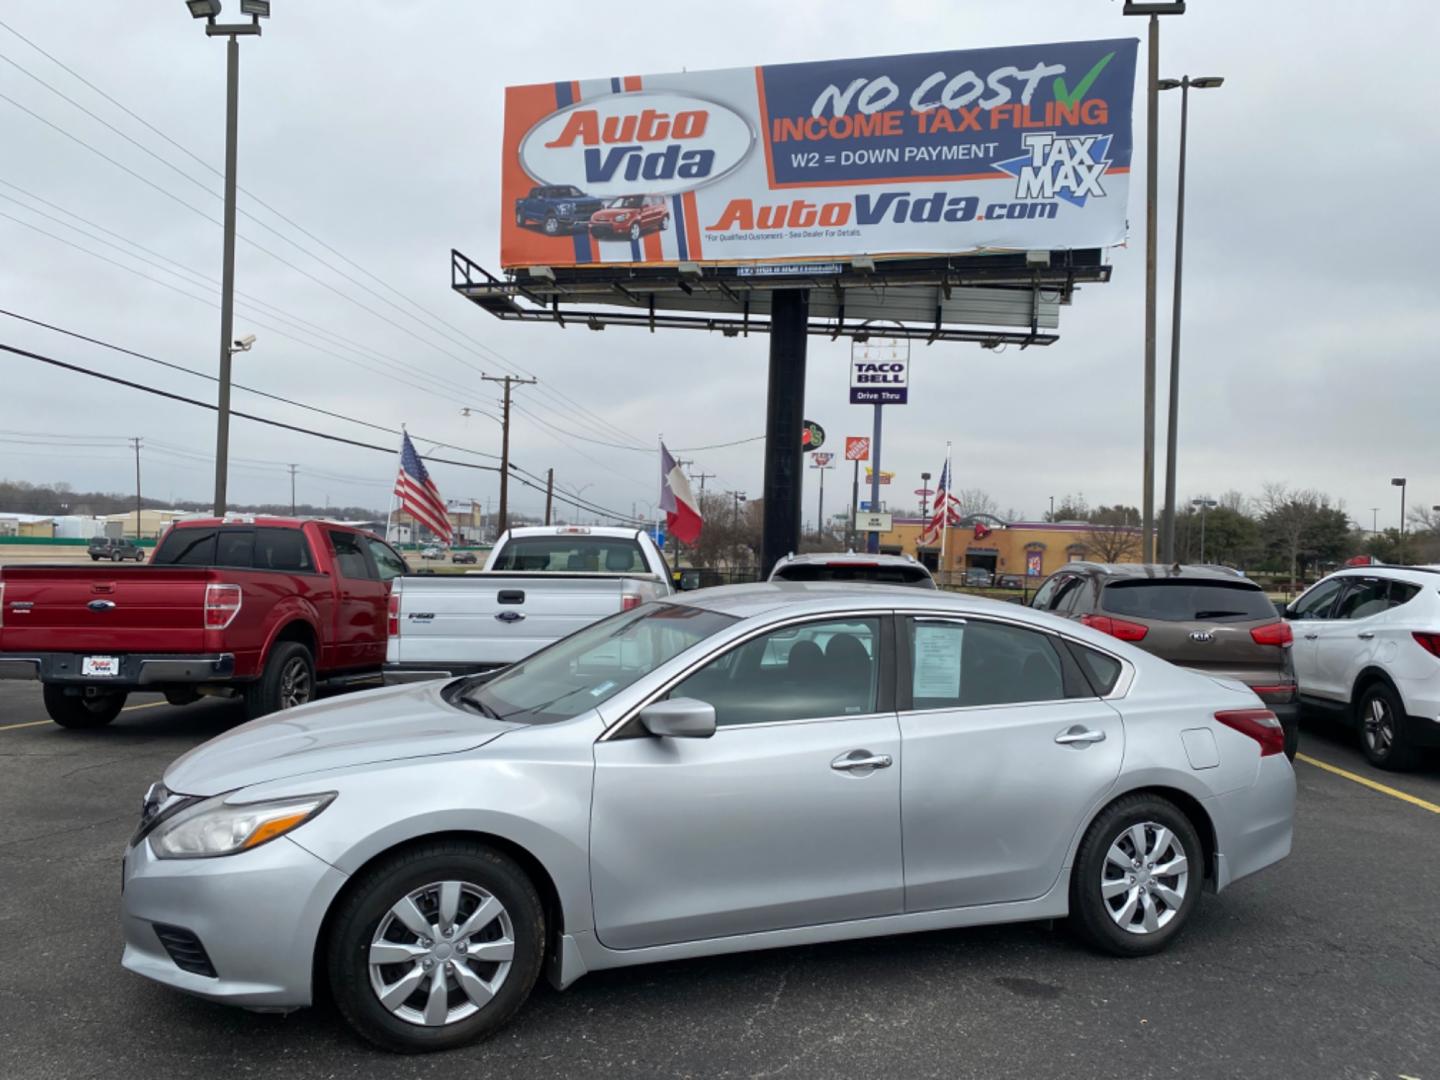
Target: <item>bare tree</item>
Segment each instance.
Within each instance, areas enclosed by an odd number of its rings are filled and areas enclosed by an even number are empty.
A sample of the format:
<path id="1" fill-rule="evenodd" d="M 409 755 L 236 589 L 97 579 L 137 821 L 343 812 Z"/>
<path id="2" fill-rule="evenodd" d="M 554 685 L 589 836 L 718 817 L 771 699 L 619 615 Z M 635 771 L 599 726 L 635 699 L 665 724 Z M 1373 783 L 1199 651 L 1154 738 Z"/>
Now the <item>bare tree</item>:
<path id="1" fill-rule="evenodd" d="M 1234 489 L 1230 489 L 1218 496 L 1217 501 L 1220 507 L 1248 516 L 1252 500 L 1241 492 Z"/>
<path id="2" fill-rule="evenodd" d="M 1140 550 L 1140 539 L 1138 530 L 1125 527 L 1094 525 L 1086 534 L 1083 542 L 1089 554 L 1102 562 L 1113 563 L 1126 561 L 1137 556 Z"/>
<path id="3" fill-rule="evenodd" d="M 964 515 L 984 514 L 998 517 L 998 504 L 988 493 L 981 489 L 975 488 L 967 488 L 954 491 L 955 496 L 959 501 Z"/>

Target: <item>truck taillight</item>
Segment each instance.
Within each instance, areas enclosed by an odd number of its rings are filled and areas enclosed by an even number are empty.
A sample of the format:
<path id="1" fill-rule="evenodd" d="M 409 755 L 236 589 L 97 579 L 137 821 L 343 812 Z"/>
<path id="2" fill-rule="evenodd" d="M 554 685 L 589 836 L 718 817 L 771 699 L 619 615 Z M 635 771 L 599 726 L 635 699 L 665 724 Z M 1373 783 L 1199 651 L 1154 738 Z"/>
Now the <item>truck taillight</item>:
<path id="1" fill-rule="evenodd" d="M 388 599 L 387 610 L 387 635 L 391 637 L 400 636 L 400 597 L 396 592 L 392 591 Z"/>
<path id="2" fill-rule="evenodd" d="M 1082 624 L 1125 641 L 1140 641 L 1146 637 L 1148 630 L 1146 626 L 1107 616 L 1086 614 L 1081 619 Z"/>
<path id="3" fill-rule="evenodd" d="M 1267 709 L 1220 710 L 1214 714 L 1217 721 L 1256 740 L 1259 744 L 1261 757 L 1283 753 L 1285 739 L 1284 730 L 1274 713 Z"/>
<path id="4" fill-rule="evenodd" d="M 621 604 L 621 612 L 629 611 L 641 606 L 643 599 L 640 595 L 632 593 L 627 593 L 622 595 Z"/>
<path id="5" fill-rule="evenodd" d="M 0 581 L 0 628 L 3 628 L 4 622 L 4 606 L 3 601 L 4 599 L 5 583 Z"/>
<path id="6" fill-rule="evenodd" d="M 232 584 L 207 584 L 204 602 L 204 628 L 208 630 L 224 630 L 234 621 L 241 608 L 243 599 L 241 586 Z"/>
<path id="7" fill-rule="evenodd" d="M 1293 633 L 1289 623 L 1278 621 L 1253 628 L 1250 632 L 1252 639 L 1258 644 L 1286 647 L 1293 644 Z"/>

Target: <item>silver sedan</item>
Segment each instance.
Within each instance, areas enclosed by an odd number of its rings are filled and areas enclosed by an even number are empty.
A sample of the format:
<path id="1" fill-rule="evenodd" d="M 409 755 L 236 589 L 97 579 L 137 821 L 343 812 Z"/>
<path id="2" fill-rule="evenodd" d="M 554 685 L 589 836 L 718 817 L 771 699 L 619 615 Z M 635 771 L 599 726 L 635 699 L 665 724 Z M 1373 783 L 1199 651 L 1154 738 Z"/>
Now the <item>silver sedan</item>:
<path id="1" fill-rule="evenodd" d="M 322 979 L 357 1032 L 385 1048 L 410 1052 L 451 1048 L 495 1032 L 521 1006 L 541 972 L 562 989 L 589 971 L 671 959 L 926 930 L 1067 916 L 1080 937 L 1105 952 L 1135 957 L 1162 950 L 1182 931 L 1202 897 L 1289 854 L 1295 786 L 1278 722 L 1243 685 L 1181 669 L 1085 627 L 1004 603 L 900 588 L 782 583 L 711 590 L 617 614 L 497 674 L 320 701 L 239 727 L 179 758 L 151 790 L 124 862 L 124 967 L 182 991 L 259 1010 L 308 1006 Z"/>

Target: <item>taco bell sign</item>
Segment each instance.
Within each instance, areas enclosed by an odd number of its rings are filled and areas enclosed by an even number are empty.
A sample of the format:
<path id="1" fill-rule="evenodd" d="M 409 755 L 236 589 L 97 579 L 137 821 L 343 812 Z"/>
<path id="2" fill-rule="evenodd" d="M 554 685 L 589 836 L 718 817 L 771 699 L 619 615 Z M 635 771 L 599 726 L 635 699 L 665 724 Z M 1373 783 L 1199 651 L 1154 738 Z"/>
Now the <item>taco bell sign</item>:
<path id="1" fill-rule="evenodd" d="M 888 351 L 888 355 L 876 355 L 874 351 L 857 349 L 852 355 L 850 378 L 850 404 L 895 405 L 906 404 L 908 399 L 908 356 L 898 350 Z"/>

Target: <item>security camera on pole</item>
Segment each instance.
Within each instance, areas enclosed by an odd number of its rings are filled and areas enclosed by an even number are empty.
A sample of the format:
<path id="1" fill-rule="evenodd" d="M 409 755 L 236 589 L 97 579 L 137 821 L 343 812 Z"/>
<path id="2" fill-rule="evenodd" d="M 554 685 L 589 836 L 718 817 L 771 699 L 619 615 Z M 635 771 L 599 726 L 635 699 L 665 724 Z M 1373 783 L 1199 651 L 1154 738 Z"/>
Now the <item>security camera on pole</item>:
<path id="1" fill-rule="evenodd" d="M 853 338 L 850 379 L 850 404 L 871 404 L 873 408 L 873 430 L 870 448 L 871 480 L 871 511 L 880 510 L 882 405 L 906 405 L 908 398 L 908 366 L 910 358 L 909 338 L 871 337 Z M 867 551 L 878 554 L 880 536 L 878 531 L 870 531 L 867 538 Z"/>

